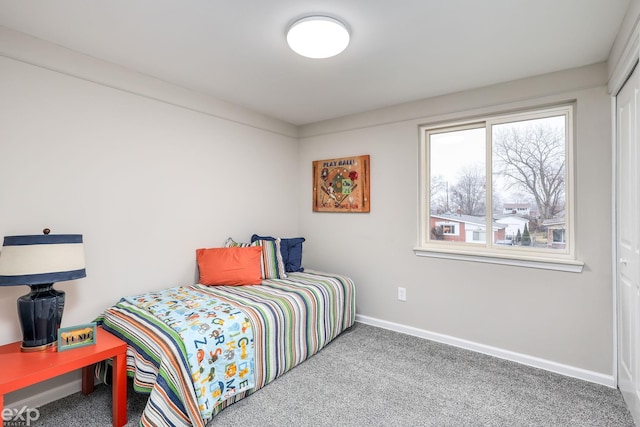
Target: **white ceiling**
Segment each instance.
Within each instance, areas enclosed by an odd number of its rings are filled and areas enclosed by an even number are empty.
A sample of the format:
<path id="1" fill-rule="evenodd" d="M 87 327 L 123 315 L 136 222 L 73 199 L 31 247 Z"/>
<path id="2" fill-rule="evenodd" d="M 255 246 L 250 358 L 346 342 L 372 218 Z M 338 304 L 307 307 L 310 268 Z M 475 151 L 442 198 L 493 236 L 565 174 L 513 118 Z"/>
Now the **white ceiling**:
<path id="1" fill-rule="evenodd" d="M 309 123 L 420 99 L 545 73 L 601 62 L 606 60 L 630 0 L 190 0 L 0 0 L 0 25 L 38 37 L 86 54 L 252 109 L 297 125 Z M 285 42 L 286 27 L 297 18 L 317 11 L 345 20 L 352 31 L 352 41 L 340 56 L 323 60 L 306 59 L 292 52 Z"/>

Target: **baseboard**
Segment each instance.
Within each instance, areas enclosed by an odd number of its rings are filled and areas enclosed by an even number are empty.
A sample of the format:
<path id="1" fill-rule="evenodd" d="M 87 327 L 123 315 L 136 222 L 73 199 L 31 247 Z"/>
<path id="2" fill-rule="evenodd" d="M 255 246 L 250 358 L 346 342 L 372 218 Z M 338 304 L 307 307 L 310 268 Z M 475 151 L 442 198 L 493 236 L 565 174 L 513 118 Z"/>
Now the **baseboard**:
<path id="1" fill-rule="evenodd" d="M 612 388 L 616 388 L 616 383 L 613 375 L 607 375 L 547 360 L 524 354 L 510 351 L 450 336 L 396 323 L 390 322 L 367 316 L 356 314 L 356 321 L 361 323 L 386 329 L 401 333 L 434 341 L 492 356 L 571 377 L 603 385 Z"/>
<path id="2" fill-rule="evenodd" d="M 42 406 L 68 396 L 72 394 L 80 392 L 82 384 L 81 379 L 75 379 L 70 381 L 34 394 L 14 402 L 9 403 L 5 402 L 5 408 L 18 409 L 25 407 L 30 408 L 38 408 Z"/>

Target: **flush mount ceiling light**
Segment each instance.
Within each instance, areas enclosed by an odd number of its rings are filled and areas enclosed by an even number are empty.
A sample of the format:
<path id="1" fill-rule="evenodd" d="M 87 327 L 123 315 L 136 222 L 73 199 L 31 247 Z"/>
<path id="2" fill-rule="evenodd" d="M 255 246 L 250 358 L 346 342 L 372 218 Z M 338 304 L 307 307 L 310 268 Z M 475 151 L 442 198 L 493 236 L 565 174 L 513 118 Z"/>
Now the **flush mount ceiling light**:
<path id="1" fill-rule="evenodd" d="M 349 43 L 350 35 L 346 26 L 338 20 L 327 16 L 308 16 L 294 22 L 289 28 L 287 35 L 287 41 L 291 49 L 297 53 L 308 58 L 319 59 L 328 58 L 337 55 L 346 49 Z"/>

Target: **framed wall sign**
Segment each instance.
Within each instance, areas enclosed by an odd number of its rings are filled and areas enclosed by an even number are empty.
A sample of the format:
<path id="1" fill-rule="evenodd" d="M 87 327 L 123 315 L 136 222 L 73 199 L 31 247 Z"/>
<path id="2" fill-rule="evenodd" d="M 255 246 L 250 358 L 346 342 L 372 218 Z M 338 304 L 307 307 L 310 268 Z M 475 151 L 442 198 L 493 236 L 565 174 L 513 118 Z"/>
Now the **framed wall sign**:
<path id="1" fill-rule="evenodd" d="M 96 322 L 58 329 L 58 351 L 62 351 L 85 346 L 95 344 L 96 340 Z"/>
<path id="2" fill-rule="evenodd" d="M 313 211 L 320 212 L 343 212 L 347 213 L 358 212 L 370 212 L 370 185 L 369 178 L 370 158 L 368 154 L 354 157 L 345 157 L 332 159 L 313 161 Z"/>

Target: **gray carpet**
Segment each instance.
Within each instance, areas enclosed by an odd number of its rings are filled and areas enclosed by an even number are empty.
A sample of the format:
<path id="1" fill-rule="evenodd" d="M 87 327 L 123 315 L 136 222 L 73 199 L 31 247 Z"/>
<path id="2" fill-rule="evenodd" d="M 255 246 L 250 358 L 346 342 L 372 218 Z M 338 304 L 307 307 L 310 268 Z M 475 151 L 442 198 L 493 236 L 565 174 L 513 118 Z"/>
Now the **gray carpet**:
<path id="1" fill-rule="evenodd" d="M 316 355 L 253 395 L 224 410 L 209 423 L 207 427 L 318 426 L 572 426 L 614 427 L 633 426 L 633 421 L 618 390 L 563 376 L 488 356 L 358 323 Z M 40 408 L 41 418 L 32 426 L 111 426 L 110 388 L 101 384 L 91 396 L 84 396 L 78 393 Z M 145 396 L 133 392 L 131 387 L 128 402 L 130 427 L 138 424 L 145 403 Z"/>

